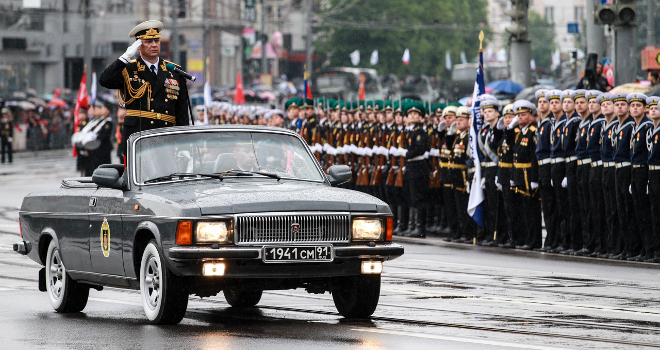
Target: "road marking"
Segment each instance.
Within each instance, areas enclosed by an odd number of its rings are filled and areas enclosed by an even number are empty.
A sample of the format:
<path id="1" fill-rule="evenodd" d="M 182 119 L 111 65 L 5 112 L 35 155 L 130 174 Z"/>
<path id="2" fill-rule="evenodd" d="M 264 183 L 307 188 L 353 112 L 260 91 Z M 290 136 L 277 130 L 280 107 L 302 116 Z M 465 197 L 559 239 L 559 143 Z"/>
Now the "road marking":
<path id="1" fill-rule="evenodd" d="M 463 338 L 451 336 L 436 335 L 388 330 L 365 329 L 355 328 L 350 330 L 362 332 L 385 334 L 403 336 L 407 336 L 421 338 L 451 341 L 484 345 L 496 346 L 514 348 L 541 350 L 566 350 L 570 348 L 562 348 L 545 346 L 526 344 L 487 340 L 483 339 Z"/>
<path id="2" fill-rule="evenodd" d="M 540 274 L 547 275 L 548 273 L 552 274 L 552 272 L 546 272 L 535 270 L 529 270 L 514 268 L 509 268 L 497 267 L 478 265 L 466 264 L 456 263 L 442 262 L 426 260 L 416 259 L 409 259 L 409 261 L 414 261 L 446 266 L 451 265 L 459 267 L 471 267 L 479 269 L 484 269 L 504 271 L 521 272 L 530 272 L 536 274 Z M 594 278 L 594 276 L 585 274 L 562 273 L 561 276 L 577 276 Z"/>
<path id="3" fill-rule="evenodd" d="M 0 287 L 0 291 L 11 291 L 15 289 L 10 288 Z"/>

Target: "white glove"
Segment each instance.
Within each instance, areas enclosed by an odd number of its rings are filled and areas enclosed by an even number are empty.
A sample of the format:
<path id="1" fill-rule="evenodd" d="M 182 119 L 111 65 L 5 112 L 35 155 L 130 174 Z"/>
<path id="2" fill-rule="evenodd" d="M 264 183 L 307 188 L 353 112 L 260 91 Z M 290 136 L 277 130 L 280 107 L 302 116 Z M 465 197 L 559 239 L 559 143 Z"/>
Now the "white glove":
<path id="1" fill-rule="evenodd" d="M 9 143 L 13 142 L 13 137 L 9 137 L 8 140 Z"/>
<path id="2" fill-rule="evenodd" d="M 481 185 L 480 185 L 482 189 L 485 189 L 486 187 L 486 180 L 487 179 L 483 178 L 481 180 Z"/>
<path id="3" fill-rule="evenodd" d="M 440 121 L 437 127 L 437 131 L 440 132 L 441 132 L 446 129 L 446 124 L 445 120 L 441 120 L 443 121 Z"/>
<path id="4" fill-rule="evenodd" d="M 647 182 L 646 190 L 646 194 L 649 194 L 649 186 Z"/>
<path id="5" fill-rule="evenodd" d="M 630 184 L 629 187 L 629 193 L 632 194 L 632 188 Z"/>
<path id="6" fill-rule="evenodd" d="M 469 195 L 470 191 L 470 184 L 468 183 L 466 183 L 466 191 Z"/>
<path id="7" fill-rule="evenodd" d="M 538 183 L 536 182 L 531 182 L 530 185 L 531 189 L 534 190 L 538 188 Z"/>
<path id="8" fill-rule="evenodd" d="M 567 186 L 567 177 L 564 177 L 561 184 L 562 188 L 566 188 Z"/>
<path id="9" fill-rule="evenodd" d="M 518 118 L 517 116 L 513 118 L 511 122 L 507 128 L 508 129 L 510 130 L 511 129 L 515 128 L 518 124 Z"/>
<path id="10" fill-rule="evenodd" d="M 500 118 L 497 123 L 496 126 L 497 129 L 499 130 L 503 130 L 505 126 L 504 123 L 504 118 Z"/>
<path id="11" fill-rule="evenodd" d="M 496 175 L 495 180 L 495 184 L 497 188 L 501 191 L 503 190 L 503 189 L 502 185 L 498 182 L 498 178 Z"/>
<path id="12" fill-rule="evenodd" d="M 458 129 L 456 120 L 455 123 L 454 121 L 448 129 L 447 134 L 448 135 L 455 135 Z"/>
<path id="13" fill-rule="evenodd" d="M 513 180 L 510 180 L 510 186 L 513 187 L 515 186 L 515 184 Z"/>
<path id="14" fill-rule="evenodd" d="M 553 180 L 551 178 L 551 186 L 554 186 Z"/>
<path id="15" fill-rule="evenodd" d="M 138 53 L 138 49 L 141 45 L 143 40 L 139 39 L 129 46 L 124 54 L 120 56 L 119 60 L 120 59 L 126 63 L 127 63 L 133 59 Z"/>

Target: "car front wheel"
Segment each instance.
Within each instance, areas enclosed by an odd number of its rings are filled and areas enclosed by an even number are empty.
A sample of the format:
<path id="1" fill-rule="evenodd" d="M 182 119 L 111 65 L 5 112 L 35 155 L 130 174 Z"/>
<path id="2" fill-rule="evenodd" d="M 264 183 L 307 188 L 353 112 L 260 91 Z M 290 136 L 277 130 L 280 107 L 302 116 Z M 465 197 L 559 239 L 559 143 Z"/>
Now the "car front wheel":
<path id="1" fill-rule="evenodd" d="M 61 313 L 78 312 L 82 311 L 85 307 L 87 303 L 89 294 L 89 288 L 78 283 L 70 278 L 62 261 L 59 249 L 55 240 L 51 240 L 47 251 L 46 268 L 46 288 L 51 304 L 56 311 Z"/>
<path id="2" fill-rule="evenodd" d="M 167 267 L 159 251 L 155 240 L 151 240 L 146 247 L 142 256 L 140 268 L 140 286 L 143 308 L 149 321 L 154 324 L 176 324 L 180 322 L 184 316 L 187 308 L 188 300 L 188 292 L 184 282 L 181 278 L 173 274 Z"/>
<path id="3" fill-rule="evenodd" d="M 332 294 L 335 305 L 339 313 L 346 318 L 367 318 L 373 314 L 377 306 L 379 300 L 381 277 L 380 275 L 359 275 L 355 276 L 347 276 L 338 278 L 337 285 Z"/>

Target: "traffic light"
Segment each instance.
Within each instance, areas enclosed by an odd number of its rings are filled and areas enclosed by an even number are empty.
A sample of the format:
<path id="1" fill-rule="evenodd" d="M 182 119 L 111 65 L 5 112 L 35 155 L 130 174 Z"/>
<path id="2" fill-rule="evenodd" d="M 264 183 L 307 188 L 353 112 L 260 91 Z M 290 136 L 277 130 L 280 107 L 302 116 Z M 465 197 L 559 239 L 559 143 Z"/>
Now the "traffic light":
<path id="1" fill-rule="evenodd" d="M 617 15 L 616 12 L 616 5 L 609 4 L 611 5 L 599 5 L 595 7 L 594 16 L 595 24 L 600 25 L 612 25 L 616 20 Z"/>
<path id="2" fill-rule="evenodd" d="M 512 35 L 513 38 L 519 41 L 527 41 L 528 37 L 528 0 L 511 0 L 513 6 L 511 9 L 505 10 L 505 14 L 511 17 L 512 21 L 511 25 L 506 27 L 505 30 Z"/>
<path id="3" fill-rule="evenodd" d="M 636 0 L 617 0 L 617 21 L 616 25 L 623 25 L 634 24 L 636 17 Z"/>

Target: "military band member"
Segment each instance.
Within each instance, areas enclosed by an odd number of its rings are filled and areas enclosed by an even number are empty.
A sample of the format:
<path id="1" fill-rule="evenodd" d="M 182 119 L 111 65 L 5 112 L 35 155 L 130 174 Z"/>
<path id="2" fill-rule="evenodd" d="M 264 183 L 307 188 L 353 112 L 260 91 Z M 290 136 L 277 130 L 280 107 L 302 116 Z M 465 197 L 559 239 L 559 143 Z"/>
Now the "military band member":
<path id="1" fill-rule="evenodd" d="M 647 253 L 651 257 L 644 262 L 655 263 L 660 263 L 660 199 L 660 170 L 660 110 L 658 110 L 658 102 L 660 102 L 660 97 L 655 96 L 647 97 L 648 114 L 653 123 L 653 127 L 648 130 L 646 139 L 649 152 L 648 162 L 649 166 L 648 194 L 650 198 L 651 215 L 653 231 L 649 239 L 649 247 L 654 251 L 650 251 L 647 247 Z"/>
<path id="2" fill-rule="evenodd" d="M 598 97 L 602 95 L 602 92 L 595 90 L 590 90 L 587 94 L 589 106 L 589 111 L 593 119 L 590 123 L 587 148 L 591 164 L 588 183 L 590 203 L 589 207 L 591 211 L 591 223 L 590 240 L 588 244 L 588 248 L 591 252 L 590 256 L 595 257 L 606 252 L 607 229 L 605 226 L 605 201 L 603 193 L 603 163 L 601 157 L 601 133 L 605 126 L 606 122 L 605 116 L 601 112 L 601 107 Z"/>
<path id="3" fill-rule="evenodd" d="M 535 92 L 535 96 L 537 100 L 537 111 L 539 120 L 537 130 L 536 156 L 538 161 L 539 169 L 539 191 L 547 234 L 542 248 L 536 248 L 537 251 L 545 252 L 556 246 L 559 234 L 558 229 L 560 223 L 558 219 L 558 209 L 554 190 L 552 186 L 551 167 L 552 153 L 552 147 L 551 138 L 553 129 L 554 117 L 550 109 L 550 105 L 548 95 L 551 91 L 544 89 L 540 89 Z"/>
<path id="4" fill-rule="evenodd" d="M 646 138 L 649 131 L 653 129 L 653 123 L 645 114 L 647 96 L 640 93 L 632 93 L 627 96 L 630 116 L 634 119 L 636 124 L 632 132 L 630 144 L 631 150 L 631 164 L 632 168 L 630 192 L 633 200 L 634 219 L 637 223 L 638 229 L 636 233 L 641 243 L 641 249 L 637 255 L 628 257 L 628 261 L 644 261 L 653 258 L 655 251 L 655 247 L 650 239 L 652 236 L 652 229 L 650 203 L 648 193 L 648 151 Z"/>
<path id="5" fill-rule="evenodd" d="M 619 121 L 616 115 L 613 99 L 613 95 L 609 93 L 604 93 L 596 98 L 601 107 L 601 112 L 605 119 L 604 125 L 601 131 L 600 154 L 603 165 L 602 176 L 602 185 L 605 210 L 605 218 L 607 239 L 604 243 L 606 253 L 598 255 L 599 258 L 607 258 L 614 257 L 621 253 L 623 247 L 620 238 L 619 220 L 617 212 L 615 174 L 614 147 Z"/>
<path id="6" fill-rule="evenodd" d="M 589 110 L 588 92 L 585 90 L 576 90 L 572 96 L 576 107 L 576 112 L 581 119 L 579 122 L 577 132 L 576 151 L 577 163 L 576 178 L 578 205 L 580 209 L 579 213 L 581 218 L 581 238 L 582 245 L 579 250 L 575 251 L 572 255 L 580 256 L 589 255 L 592 253 L 589 245 L 593 229 L 592 224 L 590 195 L 589 190 L 589 176 L 591 169 L 591 160 L 588 148 L 589 132 L 593 119 Z"/>
<path id="7" fill-rule="evenodd" d="M 121 102 L 126 105 L 127 114 L 124 120 L 124 133 L 123 138 L 127 140 L 131 134 L 144 130 L 169 126 L 190 124 L 188 92 L 185 78 L 176 72 L 170 72 L 165 68 L 168 63 L 176 64 L 159 58 L 161 31 L 164 25 L 159 21 L 145 21 L 133 28 L 128 37 L 137 39 L 121 57 L 108 66 L 99 77 L 99 85 L 109 89 L 118 89 Z"/>

